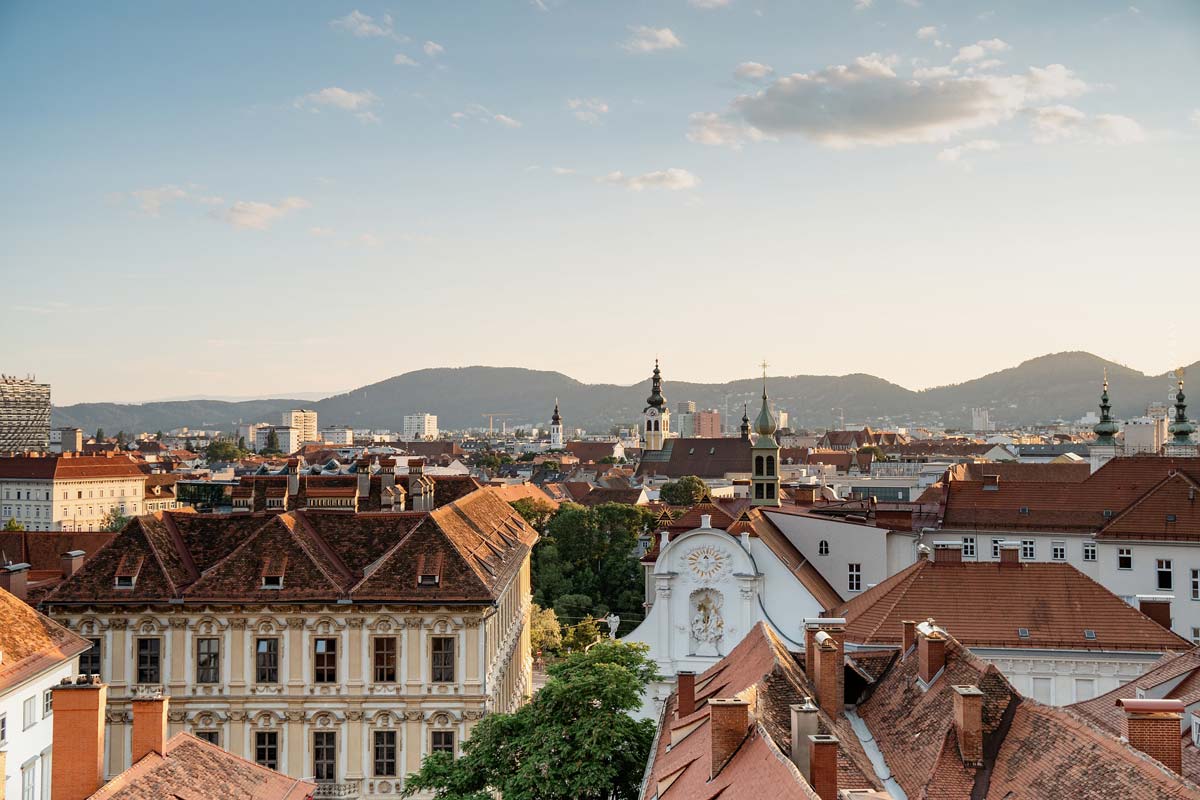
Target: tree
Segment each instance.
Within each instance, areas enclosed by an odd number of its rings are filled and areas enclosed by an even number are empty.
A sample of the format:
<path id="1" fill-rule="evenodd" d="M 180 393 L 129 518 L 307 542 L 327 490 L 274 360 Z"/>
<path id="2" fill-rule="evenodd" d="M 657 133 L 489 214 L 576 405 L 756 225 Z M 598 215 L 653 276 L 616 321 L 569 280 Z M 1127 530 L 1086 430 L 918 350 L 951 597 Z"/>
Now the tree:
<path id="1" fill-rule="evenodd" d="M 159 430 L 158 430 L 155 435 L 156 440 L 161 442 L 164 437 L 163 431 Z"/>
<path id="2" fill-rule="evenodd" d="M 640 707 L 642 691 L 657 677 L 654 663 L 647 657 L 647 645 L 605 641 L 549 667 L 549 681 L 528 704 L 512 714 L 490 714 L 476 725 L 457 760 L 449 753 L 435 753 L 425 758 L 420 771 L 406 778 L 404 796 L 430 791 L 438 800 L 491 800 L 498 795 L 508 800 L 632 800 L 638 796 L 643 769 L 654 737 L 655 725 L 651 720 L 634 720 L 629 713 Z"/>
<path id="3" fill-rule="evenodd" d="M 95 434 L 95 438 L 97 443 L 101 443 L 105 440 L 105 435 L 104 431 L 102 427 L 98 427 Z"/>
<path id="4" fill-rule="evenodd" d="M 603 638 L 598 619 L 588 615 L 579 622 L 567 627 L 563 636 L 562 645 L 564 651 L 570 653 L 584 650 L 598 642 Z"/>
<path id="5" fill-rule="evenodd" d="M 241 458 L 243 454 L 239 447 L 232 443 L 226 440 L 216 440 L 208 445 L 205 452 L 205 456 L 208 462 L 225 461 L 233 461 Z"/>
<path id="6" fill-rule="evenodd" d="M 530 623 L 531 649 L 536 653 L 557 653 L 561 647 L 563 642 L 561 626 L 553 609 L 543 609 L 536 604 L 532 604 Z"/>
<path id="7" fill-rule="evenodd" d="M 195 452 L 194 449 L 195 445 L 191 437 L 188 437 L 185 441 L 184 450 L 191 452 Z"/>
<path id="8" fill-rule="evenodd" d="M 548 502 L 533 498 L 521 498 L 511 503 L 512 507 L 516 510 L 529 525 L 539 531 L 544 530 L 547 523 L 556 511 Z"/>
<path id="9" fill-rule="evenodd" d="M 269 430 L 265 445 L 262 451 L 265 454 L 280 454 L 280 445 L 278 436 L 276 431 L 273 428 Z"/>
<path id="10" fill-rule="evenodd" d="M 127 443 L 127 435 L 123 430 L 119 430 L 116 437 L 117 444 L 122 446 Z"/>
<path id="11" fill-rule="evenodd" d="M 239 436 L 237 440 L 237 449 L 243 454 L 247 452 L 247 449 L 245 437 Z"/>
<path id="12" fill-rule="evenodd" d="M 665 483 L 660 490 L 660 500 L 672 505 L 687 506 L 696 505 L 704 495 L 707 488 L 703 481 L 695 476 L 684 476 L 677 481 Z"/>
<path id="13" fill-rule="evenodd" d="M 886 461 L 888 459 L 887 455 L 883 449 L 876 445 L 867 445 L 858 450 L 859 453 L 870 453 L 873 457 L 873 461 L 879 462 Z"/>
<path id="14" fill-rule="evenodd" d="M 3 531 L 15 532 L 24 531 L 25 529 L 23 525 L 15 520 L 15 518 L 10 518 L 5 524 Z"/>
<path id="15" fill-rule="evenodd" d="M 118 509 L 114 507 L 106 514 L 101 523 L 101 530 L 105 531 L 116 532 L 122 530 L 131 518 L 121 513 Z"/>

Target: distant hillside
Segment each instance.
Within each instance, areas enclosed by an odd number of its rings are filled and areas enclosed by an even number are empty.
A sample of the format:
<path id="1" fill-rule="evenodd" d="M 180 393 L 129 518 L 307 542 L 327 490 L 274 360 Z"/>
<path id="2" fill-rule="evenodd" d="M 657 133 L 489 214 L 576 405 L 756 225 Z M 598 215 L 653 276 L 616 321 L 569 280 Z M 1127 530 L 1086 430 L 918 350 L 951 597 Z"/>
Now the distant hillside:
<path id="1" fill-rule="evenodd" d="M 282 410 L 298 407 L 317 409 L 322 425 L 400 429 L 404 414 L 425 411 L 437 414 L 442 428 L 486 425 L 485 412 L 511 413 L 510 424 L 546 424 L 557 396 L 567 425 L 597 431 L 638 420 L 649 390 L 649 377 L 638 385 L 584 384 L 558 372 L 480 366 L 418 370 L 318 401 L 289 399 L 230 402 L 201 400 L 139 404 L 86 403 L 54 409 L 53 425 L 74 425 L 90 432 L 101 426 L 108 432 L 165 430 L 181 426 L 228 429 L 237 422 L 277 421 Z M 769 388 L 774 404 L 790 413 L 793 426 L 826 427 L 844 417 L 848 423 L 866 421 L 874 425 L 968 425 L 972 407 L 987 407 L 999 424 L 1025 424 L 1059 419 L 1076 419 L 1097 406 L 1102 371 L 1108 369 L 1115 413 L 1123 417 L 1141 415 L 1150 401 L 1166 399 L 1172 383 L 1171 375 L 1150 376 L 1084 352 L 1046 355 L 971 381 L 916 392 L 870 375 L 770 377 Z M 762 387 L 759 378 L 719 384 L 671 382 L 669 368 L 664 373 L 664 390 L 673 412 L 678 401 L 693 400 L 699 408 L 728 409 L 730 418 L 740 418 L 742 403 L 749 403 L 752 418 Z"/>

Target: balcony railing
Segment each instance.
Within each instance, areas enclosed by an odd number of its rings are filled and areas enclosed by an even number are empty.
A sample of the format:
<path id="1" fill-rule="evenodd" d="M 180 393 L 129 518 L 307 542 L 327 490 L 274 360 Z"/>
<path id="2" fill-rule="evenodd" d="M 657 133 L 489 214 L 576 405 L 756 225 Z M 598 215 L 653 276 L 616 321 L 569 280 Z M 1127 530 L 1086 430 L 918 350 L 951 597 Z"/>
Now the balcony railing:
<path id="1" fill-rule="evenodd" d="M 313 798 L 358 798 L 361 794 L 360 780 L 354 780 L 339 783 L 329 782 L 317 782 Z"/>

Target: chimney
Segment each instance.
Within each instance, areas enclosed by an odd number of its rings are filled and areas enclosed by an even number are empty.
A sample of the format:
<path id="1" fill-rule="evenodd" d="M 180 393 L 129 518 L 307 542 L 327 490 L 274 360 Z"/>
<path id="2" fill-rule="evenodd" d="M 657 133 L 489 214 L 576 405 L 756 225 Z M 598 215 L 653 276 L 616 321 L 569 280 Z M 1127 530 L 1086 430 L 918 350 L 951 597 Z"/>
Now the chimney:
<path id="1" fill-rule="evenodd" d="M 1007 566 L 1019 566 L 1020 562 L 1019 553 L 1019 544 L 1010 542 L 1001 542 L 1000 547 L 1000 564 Z"/>
<path id="2" fill-rule="evenodd" d="M 945 665 L 945 633 L 935 626 L 931 619 L 917 627 L 918 637 L 919 677 L 927 686 L 932 683 L 935 678 Z"/>
<path id="3" fill-rule="evenodd" d="M 965 765 L 981 766 L 983 759 L 982 703 L 983 694 L 977 686 L 969 685 L 955 685 L 953 700 L 955 727 L 961 757 Z"/>
<path id="4" fill-rule="evenodd" d="M 365 457 L 357 460 L 356 465 L 357 489 L 357 493 L 359 497 L 367 497 L 370 493 L 370 485 L 371 473 L 370 468 L 371 462 L 369 457 Z"/>
<path id="5" fill-rule="evenodd" d="M 815 637 L 817 666 L 815 680 L 818 702 L 821 708 L 831 716 L 836 717 L 844 712 L 844 673 L 842 651 L 837 640 L 827 631 L 818 631 Z"/>
<path id="6" fill-rule="evenodd" d="M 60 560 L 63 580 L 69 578 L 79 571 L 83 564 L 86 554 L 83 550 L 71 550 L 61 555 Z"/>
<path id="7" fill-rule="evenodd" d="M 916 643 L 916 622 L 913 620 L 902 620 L 903 632 L 903 640 L 902 638 L 903 649 L 901 655 L 905 655 Z"/>
<path id="8" fill-rule="evenodd" d="M 379 461 L 380 466 L 381 486 L 384 491 L 395 488 L 395 459 L 390 457 L 381 457 Z"/>
<path id="9" fill-rule="evenodd" d="M 28 572 L 30 565 L 26 563 L 11 563 L 0 566 L 0 588 L 9 592 L 18 599 L 23 601 L 27 600 L 27 584 Z"/>
<path id="10" fill-rule="evenodd" d="M 1182 701 L 1171 699 L 1128 699 L 1118 699 L 1117 704 L 1123 707 L 1126 715 L 1126 738 L 1131 746 L 1160 762 L 1179 775 L 1182 770 L 1182 753 L 1181 724 L 1184 708 Z"/>
<path id="11" fill-rule="evenodd" d="M 935 542 L 934 547 L 934 563 L 939 564 L 962 564 L 962 545 L 958 542 Z"/>
<path id="12" fill-rule="evenodd" d="M 805 630 L 805 657 L 804 670 L 809 679 L 815 683 L 815 676 L 817 670 L 815 636 L 820 631 L 824 631 L 833 637 L 838 644 L 839 650 L 844 651 L 845 626 L 846 622 L 845 618 L 818 617 L 803 619 Z"/>
<path id="13" fill-rule="evenodd" d="M 681 718 L 691 715 L 695 710 L 695 671 L 680 671 L 677 675 L 677 717 Z"/>
<path id="14" fill-rule="evenodd" d="M 822 800 L 837 800 L 838 789 L 837 770 L 837 756 L 839 740 L 834 735 L 810 735 L 810 772 L 806 777 L 811 787 Z"/>
<path id="15" fill-rule="evenodd" d="M 53 688 L 52 704 L 54 710 L 52 776 L 53 800 L 83 800 L 96 792 L 104 784 L 103 771 L 105 720 L 108 687 L 96 676 L 80 676 L 74 679 L 65 678 L 61 684 Z"/>
<path id="16" fill-rule="evenodd" d="M 408 461 L 408 471 L 410 475 L 423 475 L 424 473 L 425 462 L 424 458 L 415 458 Z"/>
<path id="17" fill-rule="evenodd" d="M 926 545 L 922 543 L 917 546 L 917 560 L 929 560 L 930 548 Z"/>
<path id="18" fill-rule="evenodd" d="M 735 698 L 709 700 L 711 735 L 711 778 L 715 778 L 740 745 L 746 735 L 749 719 L 749 702 Z"/>
<path id="19" fill-rule="evenodd" d="M 133 718 L 132 745 L 132 765 L 151 752 L 164 753 L 167 739 L 167 712 L 169 699 L 158 692 L 135 695 L 132 700 Z"/>
<path id="20" fill-rule="evenodd" d="M 817 734 L 819 718 L 817 706 L 813 704 L 811 698 L 806 698 L 803 703 L 790 705 L 791 719 L 791 759 L 801 773 L 807 779 L 810 773 L 810 749 L 809 736 Z"/>

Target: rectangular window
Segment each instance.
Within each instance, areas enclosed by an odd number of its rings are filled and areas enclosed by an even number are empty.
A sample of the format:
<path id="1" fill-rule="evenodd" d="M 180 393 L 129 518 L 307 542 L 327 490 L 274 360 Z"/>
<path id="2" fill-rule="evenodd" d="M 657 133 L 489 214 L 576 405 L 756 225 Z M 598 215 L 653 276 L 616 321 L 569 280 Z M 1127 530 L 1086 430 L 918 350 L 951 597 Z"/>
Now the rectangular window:
<path id="1" fill-rule="evenodd" d="M 313 733 L 313 755 L 314 777 L 317 782 L 331 783 L 336 781 L 336 733 L 329 731 L 318 731 Z"/>
<path id="2" fill-rule="evenodd" d="M 1044 704 L 1053 705 L 1053 679 L 1048 677 L 1032 677 L 1032 693 L 1035 700 Z"/>
<path id="3" fill-rule="evenodd" d="M 994 538 L 991 541 L 991 556 L 993 560 L 997 560 L 1000 558 L 1000 554 L 1002 539 Z"/>
<path id="4" fill-rule="evenodd" d="M 1131 570 L 1133 567 L 1133 560 L 1131 548 L 1118 548 L 1117 567 L 1120 570 Z"/>
<path id="5" fill-rule="evenodd" d="M 1200 627 L 1191 627 L 1191 640 L 1193 644 L 1200 645 Z"/>
<path id="6" fill-rule="evenodd" d="M 374 731 L 374 775 L 378 777 L 394 777 L 397 773 L 397 764 L 396 731 Z"/>
<path id="7" fill-rule="evenodd" d="M 392 683 L 396 682 L 397 656 L 397 641 L 395 637 L 380 637 L 373 640 L 373 652 L 374 682 L 379 683 Z"/>
<path id="8" fill-rule="evenodd" d="M 1163 591 L 1171 591 L 1173 588 L 1173 578 L 1172 561 L 1169 559 L 1158 559 L 1156 562 L 1156 585 L 1158 590 Z"/>
<path id="9" fill-rule="evenodd" d="M 31 728 L 38 721 L 37 714 L 37 697 L 34 695 L 27 698 L 23 701 L 22 711 L 23 725 L 23 730 Z"/>
<path id="10" fill-rule="evenodd" d="M 316 638 L 314 642 L 314 683 L 337 683 L 337 638 Z"/>
<path id="11" fill-rule="evenodd" d="M 7 743 L 7 714 L 0 714 L 0 745 L 3 745 Z"/>
<path id="12" fill-rule="evenodd" d="M 196 737 L 215 745 L 220 745 L 219 736 L 219 731 L 215 730 L 200 730 L 195 732 Z"/>
<path id="13" fill-rule="evenodd" d="M 1095 562 L 1097 559 L 1097 544 L 1093 541 L 1089 541 L 1083 543 L 1083 560 L 1086 562 Z"/>
<path id="14" fill-rule="evenodd" d="M 1052 560 L 1059 561 L 1066 561 L 1066 546 L 1065 542 L 1057 541 L 1052 543 Z"/>
<path id="15" fill-rule="evenodd" d="M 1095 697 L 1095 680 L 1092 678 L 1076 678 L 1074 682 L 1075 694 L 1074 702 L 1080 702 Z"/>
<path id="16" fill-rule="evenodd" d="M 432 663 L 431 676 L 433 682 L 455 682 L 455 640 L 450 637 L 432 637 Z"/>
<path id="17" fill-rule="evenodd" d="M 85 675 L 101 675 L 102 640 L 99 638 L 90 638 L 91 647 L 80 655 L 79 668 L 80 674 Z"/>
<path id="18" fill-rule="evenodd" d="M 861 563 L 850 563 L 848 566 L 848 591 L 861 591 Z"/>
<path id="19" fill-rule="evenodd" d="M 1032 539 L 1021 539 L 1021 560 L 1034 560 L 1036 556 L 1036 541 Z"/>
<path id="20" fill-rule="evenodd" d="M 142 684 L 161 684 L 161 640 L 157 638 L 137 638 L 136 643 L 137 665 L 137 683 Z"/>
<path id="21" fill-rule="evenodd" d="M 279 640 L 275 638 L 258 638 L 256 642 L 255 665 L 255 678 L 257 684 L 273 684 L 279 682 Z"/>
<path id="22" fill-rule="evenodd" d="M 455 751 L 454 731 L 432 731 L 431 751 L 435 753 L 440 752 L 445 752 L 453 755 Z"/>
<path id="23" fill-rule="evenodd" d="M 976 538 L 973 536 L 964 536 L 962 539 L 962 558 L 976 558 Z"/>
<path id="24" fill-rule="evenodd" d="M 274 731 L 255 731 L 255 760 L 257 764 L 274 770 L 278 770 L 278 733 Z"/>
<path id="25" fill-rule="evenodd" d="M 1200 569 L 1192 569 L 1190 573 L 1191 581 L 1191 600 L 1200 600 Z"/>
<path id="26" fill-rule="evenodd" d="M 22 800 L 35 800 L 36 763 L 31 762 L 21 768 L 21 796 Z"/>
<path id="27" fill-rule="evenodd" d="M 42 717 L 45 718 L 51 716 L 52 712 L 53 694 L 52 690 L 48 689 L 43 692 L 43 700 Z"/>
<path id="28" fill-rule="evenodd" d="M 198 638 L 197 642 L 196 663 L 196 682 L 203 684 L 214 684 L 220 682 L 220 640 L 216 638 Z"/>

